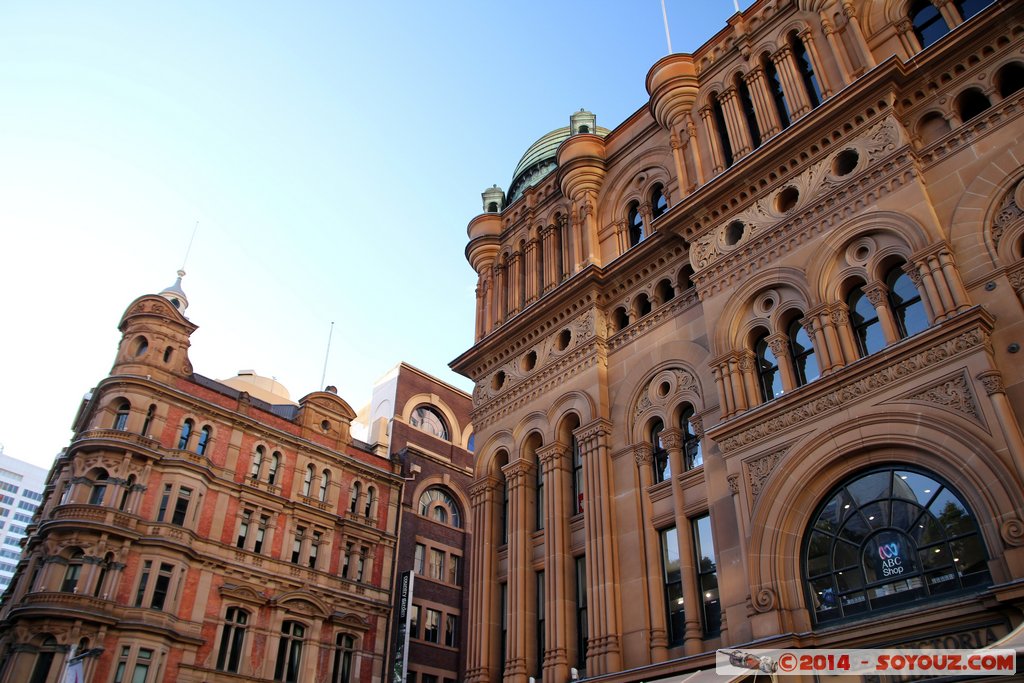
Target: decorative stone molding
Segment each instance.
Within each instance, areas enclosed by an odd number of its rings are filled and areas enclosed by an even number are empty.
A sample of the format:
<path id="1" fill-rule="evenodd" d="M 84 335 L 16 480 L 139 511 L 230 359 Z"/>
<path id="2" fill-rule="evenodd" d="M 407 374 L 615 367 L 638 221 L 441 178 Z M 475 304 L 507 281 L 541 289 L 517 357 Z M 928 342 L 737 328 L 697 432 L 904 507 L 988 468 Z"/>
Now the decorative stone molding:
<path id="1" fill-rule="evenodd" d="M 859 400 L 894 383 L 905 382 L 914 375 L 957 356 L 987 346 L 989 342 L 989 331 L 977 322 L 973 327 L 951 338 L 943 340 L 933 346 L 895 360 L 871 373 L 848 382 L 832 390 L 769 416 L 720 441 L 721 450 L 726 453 L 769 438 L 779 433 L 818 419 L 821 415 L 838 409 L 851 402 Z M 992 380 L 990 371 L 977 377 L 986 385 L 986 390 L 992 393 L 989 384 L 997 380 Z"/>
<path id="2" fill-rule="evenodd" d="M 638 467 L 646 466 L 651 464 L 653 460 L 653 446 L 648 443 L 641 443 L 633 446 L 633 450 L 635 461 Z"/>
<path id="3" fill-rule="evenodd" d="M 740 474 L 732 474 L 727 476 L 727 480 L 729 489 L 732 495 L 738 495 L 740 487 L 739 482 Z"/>
<path id="4" fill-rule="evenodd" d="M 752 605 L 755 610 L 760 613 L 765 613 L 775 608 L 777 601 L 777 597 L 775 591 L 771 588 L 767 587 L 763 587 L 756 592 L 752 597 Z"/>
<path id="5" fill-rule="evenodd" d="M 981 422 L 981 416 L 966 371 L 961 371 L 955 374 L 901 396 L 898 400 L 907 400 L 931 403 L 950 410 L 958 412 L 976 421 Z"/>
<path id="6" fill-rule="evenodd" d="M 991 370 L 980 373 L 975 377 L 982 382 L 988 396 L 999 393 L 1005 393 L 1001 373 L 996 370 Z"/>
<path id="7" fill-rule="evenodd" d="M 675 317 L 679 312 L 698 303 L 699 297 L 695 287 L 691 287 L 675 297 L 669 302 L 658 307 L 651 313 L 632 323 L 608 339 L 608 350 L 613 350 L 632 342 L 660 324 L 667 319 Z"/>
<path id="8" fill-rule="evenodd" d="M 653 408 L 662 407 L 666 408 L 678 402 L 682 393 L 691 393 L 700 396 L 700 386 L 693 374 L 687 369 L 680 367 L 671 367 L 658 372 L 647 384 L 641 392 L 633 412 L 634 420 L 638 419 L 647 411 Z"/>
<path id="9" fill-rule="evenodd" d="M 1024 545 L 1024 523 L 1018 518 L 1012 518 L 1003 522 L 1000 527 L 1000 534 L 1005 544 L 1009 546 L 1016 547 Z"/>
<path id="10" fill-rule="evenodd" d="M 784 448 L 747 461 L 744 464 L 752 496 L 755 502 L 771 475 L 783 458 L 789 448 Z"/>

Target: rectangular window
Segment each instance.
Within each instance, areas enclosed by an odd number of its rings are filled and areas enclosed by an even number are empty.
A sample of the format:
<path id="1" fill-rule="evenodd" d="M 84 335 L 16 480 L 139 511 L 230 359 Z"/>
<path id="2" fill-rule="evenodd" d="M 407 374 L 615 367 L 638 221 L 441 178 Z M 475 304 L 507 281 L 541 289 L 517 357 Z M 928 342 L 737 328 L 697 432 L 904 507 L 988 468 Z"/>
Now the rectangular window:
<path id="1" fill-rule="evenodd" d="M 450 555 L 449 583 L 457 586 L 461 585 L 461 557 L 457 555 Z"/>
<path id="2" fill-rule="evenodd" d="M 342 578 L 349 578 L 349 572 L 353 551 L 354 544 L 350 542 L 346 544 L 344 562 L 341 574 Z"/>
<path id="3" fill-rule="evenodd" d="M 716 562 L 710 517 L 706 515 L 692 520 L 692 525 L 694 538 L 698 581 L 698 588 L 702 597 L 703 619 L 703 628 L 705 635 L 711 636 L 719 634 L 721 629 L 721 610 L 717 580 Z"/>
<path id="4" fill-rule="evenodd" d="M 685 628 L 685 611 L 684 607 L 682 577 L 679 554 L 677 528 L 671 527 L 660 532 L 661 542 L 664 594 L 666 603 L 669 646 L 677 646 L 683 643 Z"/>
<path id="5" fill-rule="evenodd" d="M 19 522 L 27 523 L 31 523 L 32 517 L 29 515 L 18 513 L 13 514 L 13 520 Z"/>
<path id="6" fill-rule="evenodd" d="M 543 663 L 545 651 L 545 574 L 543 570 L 536 572 L 536 612 L 537 618 L 535 652 L 536 652 L 536 664 L 535 669 L 537 679 L 542 678 L 543 672 Z"/>
<path id="7" fill-rule="evenodd" d="M 236 543 L 236 547 L 240 548 L 244 548 L 247 540 L 252 513 L 250 510 L 244 510 L 241 515 L 239 530 Z"/>
<path id="8" fill-rule="evenodd" d="M 157 521 L 162 523 L 165 519 L 170 499 L 171 493 L 173 488 L 171 484 L 165 484 L 163 488 L 160 505 L 159 505 Z"/>
<path id="9" fill-rule="evenodd" d="M 309 552 L 308 565 L 311 568 L 316 568 L 317 559 L 322 538 L 322 532 L 313 532 L 313 536 Z"/>
<path id="10" fill-rule="evenodd" d="M 355 581 L 363 581 L 363 576 L 365 564 L 365 558 L 369 551 L 367 547 L 360 547 L 360 553 L 357 559 L 356 574 Z"/>
<path id="11" fill-rule="evenodd" d="M 30 490 L 26 489 L 22 492 L 22 496 L 29 499 L 37 501 L 42 501 L 43 497 L 42 493 L 37 492 Z"/>
<path id="12" fill-rule="evenodd" d="M 573 498 L 574 514 L 579 514 L 583 512 L 584 498 L 584 489 L 583 468 L 582 453 L 577 439 L 574 434 L 571 441 L 573 476 Z"/>
<path id="13" fill-rule="evenodd" d="M 444 572 L 444 562 L 445 554 L 441 551 L 434 549 L 430 549 L 430 578 L 440 581 L 443 581 L 445 577 Z"/>
<path id="14" fill-rule="evenodd" d="M 151 561 L 147 560 L 143 562 L 143 568 L 141 574 L 134 604 L 135 607 L 142 607 L 152 565 Z"/>
<path id="15" fill-rule="evenodd" d="M 26 531 L 26 527 L 18 525 L 11 524 L 9 528 L 9 533 L 24 535 Z"/>
<path id="16" fill-rule="evenodd" d="M 6 517 L 10 514 L 10 510 L 6 508 L 2 508 L 1 510 L 0 508 L 0 517 Z"/>
<path id="17" fill-rule="evenodd" d="M 14 546 L 20 546 L 21 538 L 11 537 L 9 536 L 4 539 L 4 544 Z"/>
<path id="18" fill-rule="evenodd" d="M 0 482 L 0 490 L 12 493 L 18 493 L 19 487 L 15 485 L 8 482 Z"/>
<path id="19" fill-rule="evenodd" d="M 425 550 L 425 545 L 418 543 L 415 545 L 414 568 L 414 572 L 418 575 L 424 575 Z"/>
<path id="20" fill-rule="evenodd" d="M 577 668 L 586 669 L 586 654 L 588 643 L 587 608 L 587 585 L 586 580 L 585 557 L 578 557 L 576 561 L 576 604 L 577 610 L 576 619 L 577 641 Z"/>
<path id="21" fill-rule="evenodd" d="M 418 605 L 413 605 L 410 607 L 409 634 L 410 638 L 419 638 L 419 623 L 420 609 Z"/>
<path id="22" fill-rule="evenodd" d="M 445 619 L 445 630 L 444 645 L 451 647 L 458 647 L 458 616 L 449 614 Z"/>
<path id="23" fill-rule="evenodd" d="M 306 529 L 304 527 L 300 526 L 296 528 L 295 536 L 293 542 L 293 548 L 291 558 L 291 562 L 294 564 L 299 564 L 301 556 L 302 544 Z"/>
<path id="24" fill-rule="evenodd" d="M 161 563 L 159 571 L 154 585 L 153 594 L 150 603 L 151 609 L 163 610 L 166 602 L 174 569 L 173 565 L 166 563 Z"/>
<path id="25" fill-rule="evenodd" d="M 441 616 L 441 611 L 428 608 L 425 611 L 423 630 L 423 639 L 428 642 L 435 643 L 439 643 Z"/>
<path id="26" fill-rule="evenodd" d="M 18 502 L 18 508 L 26 511 L 33 512 L 37 509 L 38 505 L 34 503 L 22 500 Z"/>
<path id="27" fill-rule="evenodd" d="M 439 683 L 436 675 L 424 673 L 421 677 L 421 683 Z"/>
<path id="28" fill-rule="evenodd" d="M 253 548 L 253 552 L 258 553 L 262 551 L 265 539 L 266 531 L 270 521 L 269 516 L 261 515 L 258 528 L 257 528 L 255 540 Z"/>
<path id="29" fill-rule="evenodd" d="M 171 523 L 178 526 L 183 526 L 187 516 L 192 490 L 186 487 L 180 487 Z"/>
<path id="30" fill-rule="evenodd" d="M 507 649 L 508 621 L 507 611 L 508 605 L 508 587 L 507 583 L 501 583 L 499 596 L 500 600 L 499 604 L 500 616 L 500 650 L 501 672 L 503 675 L 506 669 Z"/>
<path id="31" fill-rule="evenodd" d="M 14 501 L 14 497 L 7 495 L 0 495 L 0 503 L 7 505 L 13 505 Z"/>

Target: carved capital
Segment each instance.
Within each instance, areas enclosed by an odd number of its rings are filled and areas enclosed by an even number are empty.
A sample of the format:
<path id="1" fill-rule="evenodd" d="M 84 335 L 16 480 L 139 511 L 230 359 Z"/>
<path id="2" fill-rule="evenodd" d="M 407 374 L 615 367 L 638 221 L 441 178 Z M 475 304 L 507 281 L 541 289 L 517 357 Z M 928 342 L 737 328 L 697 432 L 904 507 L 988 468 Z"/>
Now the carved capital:
<path id="1" fill-rule="evenodd" d="M 633 450 L 635 461 L 638 467 L 648 466 L 653 460 L 653 446 L 649 443 L 641 443 L 633 445 Z"/>
<path id="2" fill-rule="evenodd" d="M 876 308 L 884 304 L 887 292 L 887 288 L 882 283 L 874 282 L 864 286 L 862 289 L 869 302 Z"/>
<path id="3" fill-rule="evenodd" d="M 569 450 L 568 446 L 559 442 L 555 442 L 536 450 L 544 473 L 547 473 L 555 469 L 559 464 L 564 462 Z"/>
<path id="4" fill-rule="evenodd" d="M 789 353 L 789 339 L 784 335 L 773 335 L 767 339 L 769 347 L 776 358 L 781 358 Z"/>
<path id="5" fill-rule="evenodd" d="M 849 313 L 847 307 L 840 305 L 838 305 L 829 312 L 830 321 L 835 325 L 847 325 L 849 321 Z"/>
<path id="6" fill-rule="evenodd" d="M 668 450 L 677 450 L 681 449 L 683 441 L 683 435 L 681 430 L 673 428 L 663 430 L 660 435 L 661 441 L 664 447 Z"/>
<path id="7" fill-rule="evenodd" d="M 727 476 L 727 480 L 729 489 L 732 495 L 737 495 L 739 492 L 739 474 L 732 474 Z"/>
<path id="8" fill-rule="evenodd" d="M 999 393 L 1005 393 L 1001 373 L 996 370 L 991 370 L 980 373 L 975 377 L 982 382 L 988 396 Z"/>
<path id="9" fill-rule="evenodd" d="M 522 485 L 528 480 L 532 479 L 532 474 L 535 468 L 533 464 L 526 460 L 521 459 L 505 465 L 502 469 L 509 487 L 513 489 L 517 488 Z"/>

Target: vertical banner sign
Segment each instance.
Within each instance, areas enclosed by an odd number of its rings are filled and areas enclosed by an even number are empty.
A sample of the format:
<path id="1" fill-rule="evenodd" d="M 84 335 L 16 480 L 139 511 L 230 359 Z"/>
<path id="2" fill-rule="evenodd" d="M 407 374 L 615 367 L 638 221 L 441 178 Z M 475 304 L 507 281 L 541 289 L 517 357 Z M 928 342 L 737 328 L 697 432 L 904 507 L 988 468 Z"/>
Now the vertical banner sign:
<path id="1" fill-rule="evenodd" d="M 409 639 L 409 631 L 411 612 L 410 608 L 412 600 L 414 575 L 412 571 L 408 571 L 401 574 L 399 582 L 399 596 L 397 608 L 397 630 L 395 642 L 393 669 L 391 683 L 405 683 L 408 659 Z"/>

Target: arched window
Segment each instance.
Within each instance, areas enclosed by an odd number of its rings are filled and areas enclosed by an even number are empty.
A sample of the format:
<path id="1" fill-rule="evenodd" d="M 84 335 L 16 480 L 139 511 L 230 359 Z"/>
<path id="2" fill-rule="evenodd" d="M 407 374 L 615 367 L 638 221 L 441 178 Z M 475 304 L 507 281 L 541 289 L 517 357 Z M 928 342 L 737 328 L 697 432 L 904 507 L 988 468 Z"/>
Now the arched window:
<path id="1" fill-rule="evenodd" d="M 650 441 L 653 451 L 654 482 L 658 483 L 670 479 L 672 474 L 668 453 L 662 441 L 662 433 L 664 430 L 664 424 L 660 419 L 654 421 L 650 428 Z"/>
<path id="2" fill-rule="evenodd" d="M 995 0 L 954 0 L 953 4 L 955 5 L 963 21 L 966 21 L 972 18 L 984 9 L 995 2 Z"/>
<path id="3" fill-rule="evenodd" d="M 155 415 L 156 405 L 150 405 L 148 409 L 146 414 L 141 432 L 141 436 L 148 436 L 150 427 L 151 427 L 153 419 Z"/>
<path id="4" fill-rule="evenodd" d="M 812 341 L 804 327 L 798 319 L 794 319 L 789 325 L 788 334 L 790 353 L 795 376 L 794 378 L 797 386 L 802 386 L 818 378 L 820 374 Z"/>
<path id="5" fill-rule="evenodd" d="M 256 480 L 259 478 L 260 470 L 261 469 L 265 453 L 265 448 L 261 445 L 256 447 L 253 458 L 250 473 L 251 479 Z"/>
<path id="6" fill-rule="evenodd" d="M 222 627 L 221 637 L 216 666 L 217 670 L 233 673 L 238 673 L 242 655 L 246 629 L 249 615 L 245 610 L 232 606 L 227 609 L 224 623 Z"/>
<path id="7" fill-rule="evenodd" d="M 104 585 L 109 571 L 115 560 L 113 553 L 107 553 L 99 564 L 99 571 L 93 589 L 93 597 L 105 599 L 107 596 L 104 590 Z"/>
<path id="8" fill-rule="evenodd" d="M 752 144 L 755 149 L 761 145 L 762 140 L 754 106 L 747 84 L 743 77 L 737 74 L 734 79 L 734 85 L 736 89 Z"/>
<path id="9" fill-rule="evenodd" d="M 919 607 L 923 601 L 980 588 L 991 584 L 986 553 L 974 516 L 957 492 L 930 473 L 903 467 L 885 467 L 855 475 L 830 493 L 814 515 L 805 535 L 803 554 L 803 572 L 808 600 L 816 622 L 824 623 L 902 607 Z"/>
<path id="10" fill-rule="evenodd" d="M 353 683 L 353 663 L 355 647 L 355 639 L 353 636 L 339 633 L 336 638 L 336 643 L 334 655 L 331 683 Z"/>
<path id="11" fill-rule="evenodd" d="M 646 293 L 640 293 L 635 300 L 634 307 L 635 313 L 638 318 L 648 315 L 652 310 L 652 305 L 650 299 Z"/>
<path id="12" fill-rule="evenodd" d="M 888 298 L 891 311 L 901 338 L 908 337 L 924 330 L 928 327 L 927 315 L 920 294 L 908 275 L 903 271 L 902 267 L 898 266 L 890 270 L 886 278 L 885 283 L 888 289 Z"/>
<path id="13" fill-rule="evenodd" d="M 876 310 L 860 287 L 854 287 L 847 298 L 847 302 L 852 330 L 859 356 L 863 357 L 876 352 L 884 348 L 886 343 Z"/>
<path id="14" fill-rule="evenodd" d="M 632 247 L 637 245 L 645 238 L 645 234 L 643 218 L 639 210 L 639 203 L 634 201 L 629 206 L 627 217 L 627 224 L 629 239 L 629 246 Z"/>
<path id="15" fill-rule="evenodd" d="M 267 483 L 271 485 L 275 485 L 281 459 L 281 455 L 279 451 L 274 451 L 270 459 L 267 477 Z"/>
<path id="16" fill-rule="evenodd" d="M 422 493 L 419 500 L 419 514 L 456 528 L 462 528 L 460 511 L 457 502 L 448 492 L 440 488 L 432 487 Z"/>
<path id="17" fill-rule="evenodd" d="M 725 168 L 729 168 L 734 162 L 734 156 L 728 132 L 723 109 L 717 93 L 712 93 L 710 97 L 711 101 L 711 105 L 714 122 L 722 153 L 723 162 Z"/>
<path id="18" fill-rule="evenodd" d="M 315 472 L 315 467 L 311 464 L 306 467 L 302 488 L 302 495 L 307 497 L 310 496 L 312 483 Z"/>
<path id="19" fill-rule="evenodd" d="M 282 626 L 282 630 L 277 652 L 274 680 L 283 683 L 298 683 L 302 655 L 303 643 L 305 635 L 305 626 L 298 622 L 292 621 L 285 621 Z"/>
<path id="20" fill-rule="evenodd" d="M 105 469 L 100 469 L 92 479 L 92 486 L 88 502 L 89 505 L 103 505 L 108 483 L 109 475 Z"/>
<path id="21" fill-rule="evenodd" d="M 790 109 L 781 84 L 781 80 L 774 64 L 769 56 L 766 54 L 762 56 L 762 67 L 764 71 L 770 93 L 782 128 L 787 128 L 791 123 Z"/>
<path id="22" fill-rule="evenodd" d="M 672 300 L 675 296 L 675 292 L 673 288 L 670 280 L 666 278 L 658 282 L 655 288 L 655 296 L 658 303 L 665 303 Z"/>
<path id="23" fill-rule="evenodd" d="M 205 455 L 208 446 L 212 431 L 208 425 L 201 428 L 196 450 L 197 455 Z"/>
<path id="24" fill-rule="evenodd" d="M 629 324 L 629 317 L 625 307 L 618 307 L 613 313 L 613 323 L 615 331 L 619 331 L 626 328 Z"/>
<path id="25" fill-rule="evenodd" d="M 370 517 L 372 512 L 376 497 L 376 489 L 372 486 L 368 486 L 367 493 L 363 513 L 365 517 Z"/>
<path id="26" fill-rule="evenodd" d="M 950 29 L 945 20 L 930 0 L 916 0 L 910 7 L 909 16 L 914 32 L 922 49 L 926 48 L 933 44 L 948 33 Z"/>
<path id="27" fill-rule="evenodd" d="M 67 563 L 61 585 L 60 592 L 73 593 L 77 592 L 78 584 L 84 560 L 84 552 L 80 549 L 75 549 L 72 553 Z"/>
<path id="28" fill-rule="evenodd" d="M 755 344 L 755 351 L 757 366 L 757 372 L 762 402 L 767 402 L 772 400 L 783 393 L 783 387 L 777 358 L 771 349 L 768 340 L 768 334 L 766 330 L 757 340 Z"/>
<path id="29" fill-rule="evenodd" d="M 573 434 L 571 440 L 570 446 L 572 462 L 572 470 L 573 474 L 572 481 L 573 507 L 573 514 L 579 514 L 583 512 L 584 498 L 583 463 L 581 449 L 577 437 Z"/>
<path id="30" fill-rule="evenodd" d="M 414 427 L 443 440 L 450 440 L 450 434 L 445 420 L 437 410 L 429 406 L 423 405 L 414 409 L 410 417 L 410 424 Z"/>
<path id="31" fill-rule="evenodd" d="M 965 122 L 979 115 L 990 108 L 991 104 L 987 96 L 979 90 L 975 88 L 968 88 L 958 95 L 956 102 L 957 112 L 962 122 Z"/>
<path id="32" fill-rule="evenodd" d="M 356 512 L 361 491 L 361 486 L 360 482 L 355 482 L 352 487 L 351 497 L 349 511 L 354 514 Z"/>
<path id="33" fill-rule="evenodd" d="M 194 422 L 190 419 L 186 419 L 182 425 L 179 440 L 177 447 L 180 450 L 186 450 L 194 427 Z"/>
<path id="34" fill-rule="evenodd" d="M 661 184 L 656 184 L 652 189 L 650 199 L 652 214 L 652 219 L 656 219 L 665 213 L 669 208 L 667 199 L 665 195 Z"/>
<path id="35" fill-rule="evenodd" d="M 53 666 L 53 662 L 59 647 L 55 637 L 47 635 L 43 640 L 39 648 L 29 681 L 28 683 L 47 683 Z"/>
<path id="36" fill-rule="evenodd" d="M 324 469 L 321 476 L 318 499 L 322 502 L 326 502 L 331 479 L 331 475 L 330 470 Z"/>
<path id="37" fill-rule="evenodd" d="M 996 75 L 994 80 L 997 85 L 1000 97 L 1004 98 L 1008 97 L 1024 87 L 1024 66 L 1019 62 L 1011 62 L 1000 68 Z"/>
<path id="38" fill-rule="evenodd" d="M 123 400 L 118 405 L 112 427 L 113 429 L 123 431 L 127 429 L 127 423 L 131 407 L 129 401 Z"/>
<path id="39" fill-rule="evenodd" d="M 809 54 L 803 42 L 794 31 L 790 37 L 790 45 L 806 92 L 812 108 L 819 106 L 823 98 L 818 78 L 814 71 Z"/>
<path id="40" fill-rule="evenodd" d="M 683 409 L 680 416 L 680 428 L 682 432 L 682 447 L 684 463 L 687 470 L 702 466 L 703 462 L 701 445 L 699 436 L 694 431 L 691 422 L 695 414 L 695 409 L 691 406 L 687 404 Z"/>

